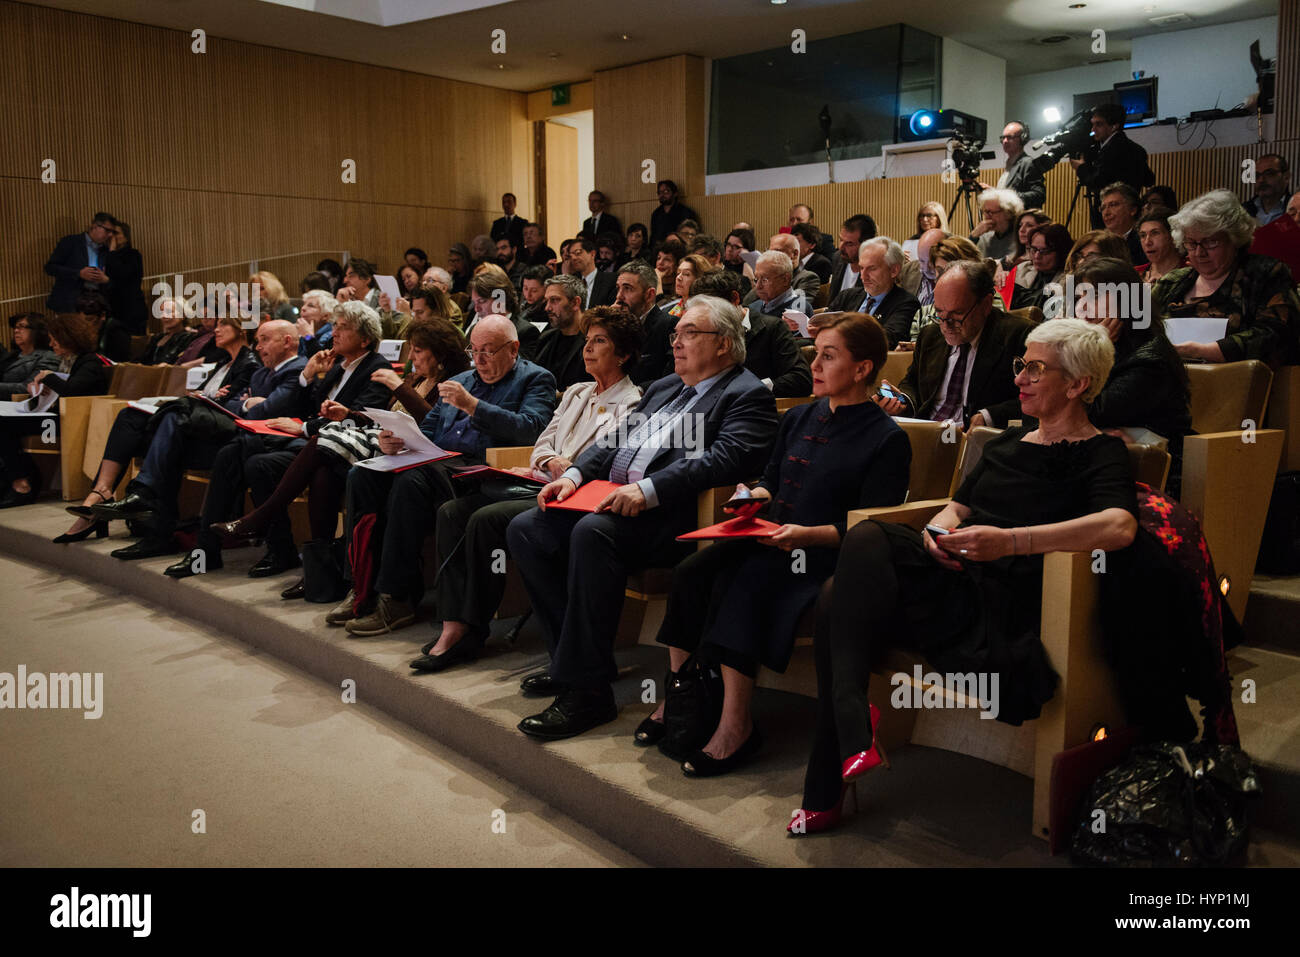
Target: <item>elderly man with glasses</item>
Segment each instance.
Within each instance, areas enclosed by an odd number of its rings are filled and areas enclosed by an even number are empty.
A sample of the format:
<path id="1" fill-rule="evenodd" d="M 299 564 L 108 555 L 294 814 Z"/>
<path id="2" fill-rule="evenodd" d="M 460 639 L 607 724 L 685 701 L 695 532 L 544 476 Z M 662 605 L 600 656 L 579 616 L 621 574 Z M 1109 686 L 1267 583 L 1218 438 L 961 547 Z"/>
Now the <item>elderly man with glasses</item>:
<path id="1" fill-rule="evenodd" d="M 354 637 L 381 635 L 413 623 L 425 588 L 421 556 L 425 537 L 433 533 L 439 507 L 459 493 L 444 463 L 432 463 L 394 473 L 354 466 L 348 476 L 346 501 L 354 591 L 326 618 L 330 624 L 344 624 Z M 470 334 L 472 368 L 437 385 L 437 401 L 419 426 L 423 434 L 445 451 L 461 453 L 454 461 L 458 465 L 483 464 L 487 447 L 532 445 L 551 418 L 557 404 L 555 378 L 549 371 L 519 355 L 519 338 L 513 322 L 504 315 L 488 315 L 479 319 Z M 378 440 L 383 455 L 395 455 L 405 448 L 403 440 L 385 431 Z"/>
<path id="2" fill-rule="evenodd" d="M 1032 323 L 994 308 L 994 280 L 982 262 L 957 261 L 951 264 L 935 284 L 934 303 L 937 321 L 921 328 L 912 363 L 896 391 L 888 382 L 882 384 L 900 395 L 899 399 L 882 395 L 876 400 L 888 414 L 942 421 L 951 421 L 965 428 L 988 424 L 1003 428 L 1009 419 L 1019 415 L 1019 393 L 1012 374 L 1012 360 L 1022 354 Z"/>

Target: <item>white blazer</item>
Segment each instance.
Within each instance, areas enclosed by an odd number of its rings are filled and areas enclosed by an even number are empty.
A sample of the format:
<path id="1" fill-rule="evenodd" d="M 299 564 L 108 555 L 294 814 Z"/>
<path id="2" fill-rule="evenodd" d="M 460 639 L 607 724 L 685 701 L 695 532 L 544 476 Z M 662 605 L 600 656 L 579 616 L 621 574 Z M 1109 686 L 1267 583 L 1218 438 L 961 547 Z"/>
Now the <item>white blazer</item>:
<path id="1" fill-rule="evenodd" d="M 641 390 L 626 376 L 598 396 L 595 394 L 596 382 L 575 383 L 566 390 L 554 415 L 535 443 L 530 465 L 535 469 L 542 469 L 548 460 L 557 455 L 572 461 L 602 435 L 616 428 L 641 399 Z"/>

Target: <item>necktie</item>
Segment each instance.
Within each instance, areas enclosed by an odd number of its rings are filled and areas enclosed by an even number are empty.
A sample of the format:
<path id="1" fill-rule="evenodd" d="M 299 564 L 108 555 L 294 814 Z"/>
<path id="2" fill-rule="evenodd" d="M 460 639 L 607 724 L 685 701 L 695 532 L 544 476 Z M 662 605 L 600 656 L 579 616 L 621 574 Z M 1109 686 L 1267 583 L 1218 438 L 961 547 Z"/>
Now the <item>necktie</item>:
<path id="1" fill-rule="evenodd" d="M 669 423 L 689 403 L 696 393 L 693 387 L 687 386 L 667 405 L 657 412 L 629 435 L 626 444 L 617 451 L 611 464 L 609 480 L 621 485 L 628 482 L 628 469 L 642 445 L 657 433 L 663 425 Z"/>
<path id="2" fill-rule="evenodd" d="M 874 315 L 879 300 L 875 297 L 867 296 L 864 299 L 859 311 L 863 313 Z"/>
<path id="3" fill-rule="evenodd" d="M 932 420 L 937 421 L 955 420 L 962 410 L 965 373 L 970 347 L 970 343 L 962 343 L 959 348 L 959 354 L 951 374 L 943 401 L 932 415 Z"/>

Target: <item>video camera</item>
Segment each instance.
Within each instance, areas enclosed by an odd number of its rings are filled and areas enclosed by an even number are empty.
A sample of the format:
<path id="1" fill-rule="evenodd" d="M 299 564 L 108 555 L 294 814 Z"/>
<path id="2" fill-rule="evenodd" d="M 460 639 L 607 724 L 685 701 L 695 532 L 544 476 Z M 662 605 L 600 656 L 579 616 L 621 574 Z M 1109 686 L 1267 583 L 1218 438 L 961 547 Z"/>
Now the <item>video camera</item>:
<path id="1" fill-rule="evenodd" d="M 1091 138 L 1091 109 L 1087 108 L 1076 113 L 1056 131 L 1041 139 L 1026 145 L 1025 152 L 1034 162 L 1038 169 L 1045 172 L 1054 166 L 1062 159 L 1071 155 L 1084 155 L 1093 144 Z"/>
<path id="2" fill-rule="evenodd" d="M 983 139 L 968 138 L 960 133 L 954 133 L 948 144 L 951 158 L 958 177 L 964 184 L 978 181 L 984 143 Z"/>

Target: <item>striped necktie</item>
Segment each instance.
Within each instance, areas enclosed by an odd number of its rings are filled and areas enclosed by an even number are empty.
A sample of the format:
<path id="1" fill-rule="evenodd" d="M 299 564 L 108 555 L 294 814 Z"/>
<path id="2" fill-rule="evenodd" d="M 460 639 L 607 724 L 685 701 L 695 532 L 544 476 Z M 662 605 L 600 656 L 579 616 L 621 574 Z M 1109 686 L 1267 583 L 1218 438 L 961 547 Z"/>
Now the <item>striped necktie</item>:
<path id="1" fill-rule="evenodd" d="M 697 393 L 693 387 L 687 385 L 670 403 L 652 415 L 628 436 L 627 442 L 616 453 L 611 464 L 609 480 L 621 485 L 628 483 L 628 469 L 643 445 L 684 409 Z"/>

